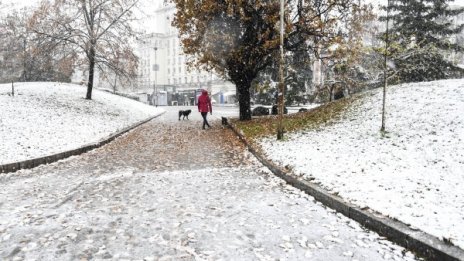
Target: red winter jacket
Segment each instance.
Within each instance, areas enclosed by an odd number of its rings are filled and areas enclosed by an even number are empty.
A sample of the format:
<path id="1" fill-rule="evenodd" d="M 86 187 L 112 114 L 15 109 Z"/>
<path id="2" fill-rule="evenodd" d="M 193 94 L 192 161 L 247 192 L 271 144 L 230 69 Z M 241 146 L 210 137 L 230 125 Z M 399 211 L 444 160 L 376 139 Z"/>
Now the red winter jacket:
<path id="1" fill-rule="evenodd" d="M 198 101 L 198 108 L 199 112 L 208 112 L 212 113 L 212 108 L 211 101 L 206 90 L 202 90 L 202 94 L 199 96 Z"/>

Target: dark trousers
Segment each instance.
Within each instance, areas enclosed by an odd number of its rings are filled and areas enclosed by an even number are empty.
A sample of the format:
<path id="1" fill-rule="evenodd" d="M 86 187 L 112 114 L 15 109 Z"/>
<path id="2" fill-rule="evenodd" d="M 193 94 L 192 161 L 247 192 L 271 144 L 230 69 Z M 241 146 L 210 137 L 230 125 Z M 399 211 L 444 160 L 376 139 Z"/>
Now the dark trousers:
<path id="1" fill-rule="evenodd" d="M 201 114 L 203 118 L 203 129 L 205 129 L 205 125 L 209 127 L 210 127 L 209 123 L 207 121 L 207 113 L 209 112 L 201 112 Z"/>

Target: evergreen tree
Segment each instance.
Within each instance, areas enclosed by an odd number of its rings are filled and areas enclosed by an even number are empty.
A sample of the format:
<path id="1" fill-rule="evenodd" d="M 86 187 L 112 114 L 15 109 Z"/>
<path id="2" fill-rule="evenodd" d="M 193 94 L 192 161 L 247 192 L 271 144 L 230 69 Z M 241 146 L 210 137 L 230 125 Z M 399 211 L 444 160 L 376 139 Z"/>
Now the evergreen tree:
<path id="1" fill-rule="evenodd" d="M 288 53 L 285 58 L 284 80 L 285 84 L 284 91 L 286 105 L 290 105 L 294 103 L 303 103 L 303 98 L 302 94 L 306 92 L 306 86 L 310 86 L 313 77 L 312 64 L 313 61 L 308 51 L 302 50 L 297 50 L 293 53 Z M 263 69 L 253 81 L 251 90 L 258 100 L 265 100 L 271 104 L 278 104 L 278 99 L 276 86 L 278 85 L 279 69 L 279 65 L 277 60 L 275 60 L 267 67 Z M 272 88 L 270 82 L 274 86 Z"/>
<path id="2" fill-rule="evenodd" d="M 413 82 L 443 79 L 457 76 L 464 71 L 457 67 L 450 61 L 445 58 L 450 52 L 462 52 L 464 48 L 460 43 L 451 40 L 453 36 L 461 32 L 464 27 L 464 24 L 454 25 L 451 18 L 464 12 L 464 8 L 454 9 L 450 9 L 448 3 L 454 0 L 410 0 L 406 1 L 390 0 L 390 14 L 391 28 L 389 28 L 389 48 L 388 52 L 389 58 L 393 63 L 394 74 L 390 77 L 392 82 Z M 385 20 L 386 16 L 381 18 Z"/>

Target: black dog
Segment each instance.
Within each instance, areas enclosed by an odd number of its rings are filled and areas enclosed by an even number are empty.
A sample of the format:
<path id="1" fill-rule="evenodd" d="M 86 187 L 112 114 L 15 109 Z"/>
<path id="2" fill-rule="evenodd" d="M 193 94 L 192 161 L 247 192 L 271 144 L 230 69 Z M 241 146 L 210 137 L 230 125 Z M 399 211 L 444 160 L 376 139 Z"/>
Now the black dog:
<path id="1" fill-rule="evenodd" d="M 191 112 L 191 110 L 184 110 L 186 111 L 180 110 L 179 113 L 179 122 L 181 118 L 183 115 L 183 119 L 187 118 L 188 121 L 188 117 Z"/>
<path id="2" fill-rule="evenodd" d="M 222 121 L 222 125 L 223 125 L 227 126 L 228 124 L 228 119 L 225 117 L 221 117 Z"/>

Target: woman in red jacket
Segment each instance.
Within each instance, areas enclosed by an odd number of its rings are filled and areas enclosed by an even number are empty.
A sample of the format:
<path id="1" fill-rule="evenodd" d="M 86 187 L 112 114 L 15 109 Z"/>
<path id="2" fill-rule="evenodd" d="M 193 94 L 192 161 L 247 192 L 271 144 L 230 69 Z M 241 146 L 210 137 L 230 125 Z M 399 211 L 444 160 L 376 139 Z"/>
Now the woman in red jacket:
<path id="1" fill-rule="evenodd" d="M 203 118 L 203 129 L 205 129 L 205 125 L 209 127 L 207 128 L 211 128 L 208 122 L 207 121 L 207 114 L 209 111 L 212 116 L 212 109 L 211 100 L 209 96 L 208 97 L 208 93 L 206 90 L 202 90 L 202 94 L 199 96 L 198 101 L 198 109 L 201 114 Z"/>

